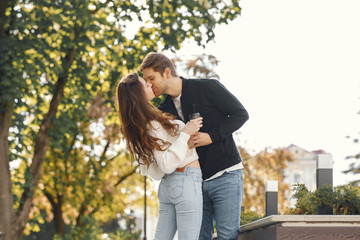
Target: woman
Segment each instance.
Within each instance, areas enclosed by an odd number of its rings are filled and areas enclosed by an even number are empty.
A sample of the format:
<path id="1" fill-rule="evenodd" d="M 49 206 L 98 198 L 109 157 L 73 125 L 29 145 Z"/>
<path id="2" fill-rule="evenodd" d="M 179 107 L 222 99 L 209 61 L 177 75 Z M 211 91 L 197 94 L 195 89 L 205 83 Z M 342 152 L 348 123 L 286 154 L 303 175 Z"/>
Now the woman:
<path id="1" fill-rule="evenodd" d="M 161 179 L 158 192 L 159 203 L 159 217 L 155 236 L 155 240 L 172 240 L 177 229 L 179 240 L 197 240 L 199 235 L 202 218 L 202 176 L 198 160 L 198 156 L 195 149 L 189 149 L 187 142 L 192 134 L 197 133 L 202 125 L 202 118 L 198 118 L 189 122 L 185 125 L 182 121 L 174 120 L 174 117 L 164 114 L 149 102 L 154 96 L 151 85 L 146 83 L 146 81 L 134 73 L 126 76 L 121 80 L 117 88 L 117 99 L 119 106 L 119 113 L 121 124 L 121 128 L 123 136 L 126 141 L 132 160 L 137 154 L 142 174 L 151 176 L 155 180 Z"/>

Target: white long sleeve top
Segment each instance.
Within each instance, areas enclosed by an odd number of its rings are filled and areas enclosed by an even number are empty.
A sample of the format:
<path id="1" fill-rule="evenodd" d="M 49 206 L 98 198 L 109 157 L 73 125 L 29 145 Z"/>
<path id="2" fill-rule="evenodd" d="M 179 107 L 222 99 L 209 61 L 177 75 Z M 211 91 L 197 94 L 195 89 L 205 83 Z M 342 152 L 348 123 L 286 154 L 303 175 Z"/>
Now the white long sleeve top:
<path id="1" fill-rule="evenodd" d="M 179 125 L 179 134 L 175 136 L 171 136 L 162 126 L 159 122 L 155 121 L 151 121 L 150 123 L 152 127 L 149 127 L 150 134 L 155 137 L 161 139 L 165 142 L 169 142 L 171 145 L 167 149 L 163 151 L 159 150 L 153 150 L 154 159 L 155 161 L 149 165 L 149 167 L 143 164 L 140 165 L 142 175 L 149 176 L 155 180 L 160 180 L 165 174 L 169 174 L 173 172 L 178 168 L 184 167 L 186 165 L 196 160 L 198 160 L 198 156 L 195 148 L 189 149 L 187 142 L 191 136 L 181 131 L 185 125 L 182 121 L 178 120 L 172 120 Z"/>

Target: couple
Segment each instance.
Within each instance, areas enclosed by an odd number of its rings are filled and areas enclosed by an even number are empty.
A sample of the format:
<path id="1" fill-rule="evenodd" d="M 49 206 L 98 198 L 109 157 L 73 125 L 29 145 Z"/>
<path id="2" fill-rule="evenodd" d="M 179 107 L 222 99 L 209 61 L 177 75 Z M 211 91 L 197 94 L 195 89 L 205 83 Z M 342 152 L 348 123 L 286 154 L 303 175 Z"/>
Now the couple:
<path id="1" fill-rule="evenodd" d="M 177 229 L 180 240 L 211 240 L 213 235 L 215 222 L 219 240 L 225 240 L 237 239 L 240 223 L 240 213 L 243 191 L 243 176 L 241 159 L 233 138 L 232 133 L 241 127 L 248 119 L 248 113 L 239 101 L 220 83 L 216 80 L 202 79 L 186 79 L 178 76 L 170 59 L 160 53 L 148 53 L 142 63 L 140 69 L 143 74 L 143 79 L 135 73 L 123 77 L 117 88 L 117 97 L 122 133 L 132 157 L 137 155 L 143 175 L 148 175 L 157 180 L 161 180 L 158 191 L 159 205 L 159 216 L 155 236 L 155 240 L 172 240 Z M 166 98 L 157 108 L 150 104 L 150 100 L 162 94 L 167 94 Z M 189 114 L 193 113 L 193 105 L 202 116 L 189 121 Z"/>

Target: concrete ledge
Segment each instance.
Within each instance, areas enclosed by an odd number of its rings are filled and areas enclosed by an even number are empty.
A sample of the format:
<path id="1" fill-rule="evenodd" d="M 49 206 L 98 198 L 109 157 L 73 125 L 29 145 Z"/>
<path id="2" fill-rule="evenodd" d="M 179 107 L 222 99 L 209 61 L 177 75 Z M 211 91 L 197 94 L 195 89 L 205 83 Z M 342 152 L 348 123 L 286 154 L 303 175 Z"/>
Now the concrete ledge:
<path id="1" fill-rule="evenodd" d="M 253 240 L 264 239 L 268 240 L 287 239 L 295 240 L 296 239 L 309 239 L 316 240 L 325 239 L 329 240 L 334 239 L 360 239 L 360 215 L 272 215 L 241 226 L 240 231 L 239 240 Z"/>
<path id="2" fill-rule="evenodd" d="M 265 217 L 256 221 L 241 226 L 241 232 L 250 231 L 255 229 L 272 225 L 276 224 L 304 226 L 309 226 L 329 224 L 333 225 L 334 224 L 341 224 L 342 226 L 346 225 L 351 226 L 355 225 L 360 227 L 360 215 L 273 215 L 271 216 Z"/>

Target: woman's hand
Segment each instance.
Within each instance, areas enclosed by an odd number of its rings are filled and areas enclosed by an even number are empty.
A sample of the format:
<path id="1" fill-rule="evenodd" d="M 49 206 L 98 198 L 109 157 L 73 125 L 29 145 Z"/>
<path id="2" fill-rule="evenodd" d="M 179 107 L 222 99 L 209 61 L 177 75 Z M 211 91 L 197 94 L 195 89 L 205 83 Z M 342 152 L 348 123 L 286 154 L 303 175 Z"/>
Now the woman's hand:
<path id="1" fill-rule="evenodd" d="M 194 119 L 189 121 L 185 126 L 182 131 L 187 134 L 191 136 L 192 135 L 198 132 L 201 127 L 203 126 L 202 123 L 203 118 L 201 117 Z"/>

